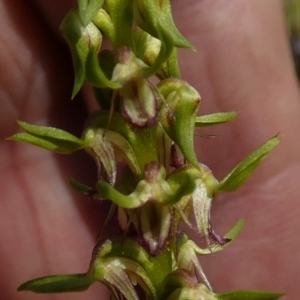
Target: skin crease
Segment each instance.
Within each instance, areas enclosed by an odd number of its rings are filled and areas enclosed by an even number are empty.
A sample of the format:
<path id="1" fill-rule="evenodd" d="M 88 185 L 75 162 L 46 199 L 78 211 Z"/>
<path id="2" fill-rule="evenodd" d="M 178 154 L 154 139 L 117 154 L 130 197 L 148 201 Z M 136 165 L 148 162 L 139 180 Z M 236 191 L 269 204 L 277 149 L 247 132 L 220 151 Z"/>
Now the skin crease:
<path id="1" fill-rule="evenodd" d="M 299 89 L 294 73 L 284 28 L 281 4 L 280 0 L 235 0 L 227 1 L 189 0 L 172 2 L 175 21 L 181 31 L 198 48 L 196 53 L 180 50 L 182 77 L 199 90 L 203 100 L 201 114 L 236 110 L 240 112 L 238 118 L 230 124 L 209 128 L 198 132 L 220 135 L 220 138 L 196 138 L 199 160 L 209 166 L 217 178 L 221 179 L 244 157 L 268 139 L 279 132 L 282 139 L 281 143 L 240 190 L 231 194 L 219 195 L 213 206 L 212 221 L 216 231 L 223 234 L 231 228 L 238 219 L 247 218 L 246 226 L 237 240 L 227 249 L 217 254 L 201 258 L 201 262 L 214 289 L 218 292 L 240 289 L 255 289 L 285 292 L 288 296 L 281 299 L 296 299 L 300 292 L 300 288 L 296 280 L 300 264 L 298 231 L 300 227 L 298 197 L 298 186 L 300 155 L 300 140 L 296 138 L 300 123 Z M 93 164 L 85 155 L 60 156 L 30 146 L 3 140 L 19 130 L 14 120 L 18 119 L 32 123 L 56 126 L 80 135 L 86 114 L 79 97 L 70 103 L 73 73 L 69 53 L 61 39 L 57 29 L 63 17 L 72 5 L 72 1 L 60 1 L 60 7 L 53 1 L 0 0 L 0 25 L 5 29 L 0 32 L 1 47 L 0 68 L 1 129 L 0 158 L 0 191 L 1 199 L 0 222 L 1 245 L 0 250 L 0 294 L 3 299 L 78 300 L 109 299 L 102 285 L 95 285 L 82 294 L 42 295 L 15 292 L 19 284 L 34 277 L 59 273 L 74 273 L 86 271 L 97 233 L 105 214 L 96 203 L 92 203 L 70 191 L 66 179 L 70 176 L 87 183 L 93 182 L 96 173 Z"/>

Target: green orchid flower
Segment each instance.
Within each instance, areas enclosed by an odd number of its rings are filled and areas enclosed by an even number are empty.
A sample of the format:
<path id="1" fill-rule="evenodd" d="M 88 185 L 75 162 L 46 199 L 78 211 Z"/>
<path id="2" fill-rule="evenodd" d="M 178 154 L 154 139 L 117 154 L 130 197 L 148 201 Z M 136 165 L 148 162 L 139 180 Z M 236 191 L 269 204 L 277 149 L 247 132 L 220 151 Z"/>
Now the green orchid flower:
<path id="1" fill-rule="evenodd" d="M 161 42 L 159 53 L 156 57 L 156 59 L 147 73 L 147 77 L 157 72 L 161 67 L 169 58 L 174 51 L 174 47 L 178 47 L 194 49 L 193 45 L 183 37 L 176 27 L 172 18 L 171 7 L 169 0 L 165 0 L 161 1 L 157 0 L 133 0 L 133 8 L 134 18 L 140 28 L 155 38 L 159 39 Z"/>
<path id="2" fill-rule="evenodd" d="M 187 160 L 191 164 L 198 168 L 198 159 L 194 150 L 194 131 L 196 118 L 200 105 L 201 98 L 198 92 L 186 82 L 182 80 L 172 78 L 161 81 L 158 85 L 158 89 L 164 99 L 164 104 L 160 112 L 160 121 L 164 129 L 172 140 L 176 143 Z"/>
<path id="3" fill-rule="evenodd" d="M 123 47 L 118 50 L 118 63 L 113 70 L 112 81 L 121 82 L 122 86 L 119 90 L 119 94 L 123 113 L 127 120 L 136 127 L 149 127 L 155 125 L 158 120 L 158 110 L 159 106 L 158 101 L 158 93 L 148 79 L 141 76 L 142 73 L 146 66 L 141 60 L 137 58 L 129 48 Z"/>
<path id="4" fill-rule="evenodd" d="M 150 162 L 145 168 L 144 179 L 139 182 L 133 192 L 128 195 L 124 195 L 108 183 L 104 181 L 99 181 L 96 186 L 100 198 L 105 198 L 109 199 L 120 207 L 125 208 L 129 218 L 152 255 L 158 255 L 165 247 L 170 237 L 173 223 L 172 212 L 173 211 L 172 204 L 179 202 L 184 197 L 191 194 L 195 187 L 194 182 L 184 169 L 181 173 L 177 172 L 176 178 L 165 179 L 165 171 L 159 163 L 155 162 Z M 178 180 L 177 185 L 173 184 L 175 180 Z M 168 182 L 170 179 L 170 185 Z"/>

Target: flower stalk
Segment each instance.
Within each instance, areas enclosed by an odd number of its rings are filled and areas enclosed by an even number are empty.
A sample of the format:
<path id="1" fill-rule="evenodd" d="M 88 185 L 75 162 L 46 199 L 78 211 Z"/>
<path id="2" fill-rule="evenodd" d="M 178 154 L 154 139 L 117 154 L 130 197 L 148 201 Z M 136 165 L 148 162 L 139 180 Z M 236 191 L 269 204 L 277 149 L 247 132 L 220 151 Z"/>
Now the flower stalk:
<path id="1" fill-rule="evenodd" d="M 75 77 L 72 98 L 79 92 L 85 81 L 92 87 L 99 109 L 90 116 L 80 138 L 60 129 L 31 125 L 24 122 L 18 122 L 24 132 L 13 135 L 8 139 L 29 143 L 54 152 L 65 154 L 85 150 L 94 160 L 99 173 L 94 185 L 89 187 L 72 179 L 70 183 L 71 187 L 93 199 L 109 202 L 116 208 L 108 218 L 107 222 L 119 222 L 120 235 L 101 240 L 94 248 L 88 272 L 79 274 L 47 276 L 23 283 L 17 290 L 21 291 L 28 290 L 39 293 L 51 293 L 83 291 L 96 282 L 100 282 L 108 287 L 112 299 L 144 300 L 227 299 L 279 299 L 282 295 L 253 291 L 241 291 L 219 294 L 215 292 L 200 263 L 199 256 L 210 255 L 227 247 L 236 239 L 244 224 L 244 220 L 240 220 L 224 237 L 215 232 L 210 221 L 211 208 L 219 192 L 233 192 L 242 185 L 264 159 L 279 143 L 280 138 L 275 136 L 261 146 L 241 162 L 221 181 L 217 180 L 210 169 L 199 161 L 194 148 L 194 127 L 212 126 L 231 121 L 237 116 L 237 112 L 214 112 L 209 115 L 198 116 L 202 99 L 197 90 L 181 78 L 177 58 L 177 48 L 195 49 L 178 30 L 173 20 L 170 0 L 78 0 L 78 7 L 69 12 L 62 23 L 61 30 L 70 48 L 73 60 Z M 205 242 L 205 247 L 201 247 L 179 228 L 182 221 L 194 229 Z M 112 50 L 102 48 L 102 37 L 108 39 Z"/>

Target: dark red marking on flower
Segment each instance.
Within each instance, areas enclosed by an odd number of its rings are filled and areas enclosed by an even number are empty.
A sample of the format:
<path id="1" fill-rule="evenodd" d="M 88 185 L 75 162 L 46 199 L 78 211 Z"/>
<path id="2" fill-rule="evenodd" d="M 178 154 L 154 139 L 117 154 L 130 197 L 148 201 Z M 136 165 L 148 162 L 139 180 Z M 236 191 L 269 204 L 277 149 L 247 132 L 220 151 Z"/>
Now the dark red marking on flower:
<path id="1" fill-rule="evenodd" d="M 139 219 L 138 230 L 141 240 L 142 238 L 144 248 L 154 257 L 160 254 L 161 251 L 165 249 L 167 243 L 170 239 L 172 232 L 174 218 L 170 211 L 166 214 L 165 214 L 169 208 L 164 207 L 165 213 L 160 216 L 158 212 L 160 206 L 150 202 L 144 207 L 139 208 L 139 212 L 138 219 Z M 164 226 L 168 226 L 166 231 L 162 230 Z"/>
<path id="2" fill-rule="evenodd" d="M 176 168 L 178 168 L 186 164 L 187 162 L 187 161 L 183 155 L 184 154 L 177 152 L 180 151 L 176 146 L 174 143 L 171 147 L 171 155 L 170 166 Z"/>
<path id="3" fill-rule="evenodd" d="M 211 239 L 212 240 L 218 244 L 222 246 L 226 244 L 232 240 L 228 238 L 226 238 L 221 236 L 216 233 L 215 232 L 212 228 L 212 226 L 209 226 L 208 230 L 209 236 Z"/>

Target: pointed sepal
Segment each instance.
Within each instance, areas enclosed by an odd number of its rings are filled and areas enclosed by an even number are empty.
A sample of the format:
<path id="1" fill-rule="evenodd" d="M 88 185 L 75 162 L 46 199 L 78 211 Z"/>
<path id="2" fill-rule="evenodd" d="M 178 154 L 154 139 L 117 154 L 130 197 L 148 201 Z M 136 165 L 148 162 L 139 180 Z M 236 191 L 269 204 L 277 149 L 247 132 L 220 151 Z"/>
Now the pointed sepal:
<path id="1" fill-rule="evenodd" d="M 195 278 L 201 278 L 202 280 L 211 291 L 213 289 L 212 288 L 202 268 L 198 259 L 196 250 L 197 248 L 195 244 L 192 241 L 188 240 L 187 242 L 182 245 L 181 245 L 180 249 L 178 253 L 177 260 L 178 268 L 182 269 L 187 270 L 193 274 L 194 274 Z"/>

